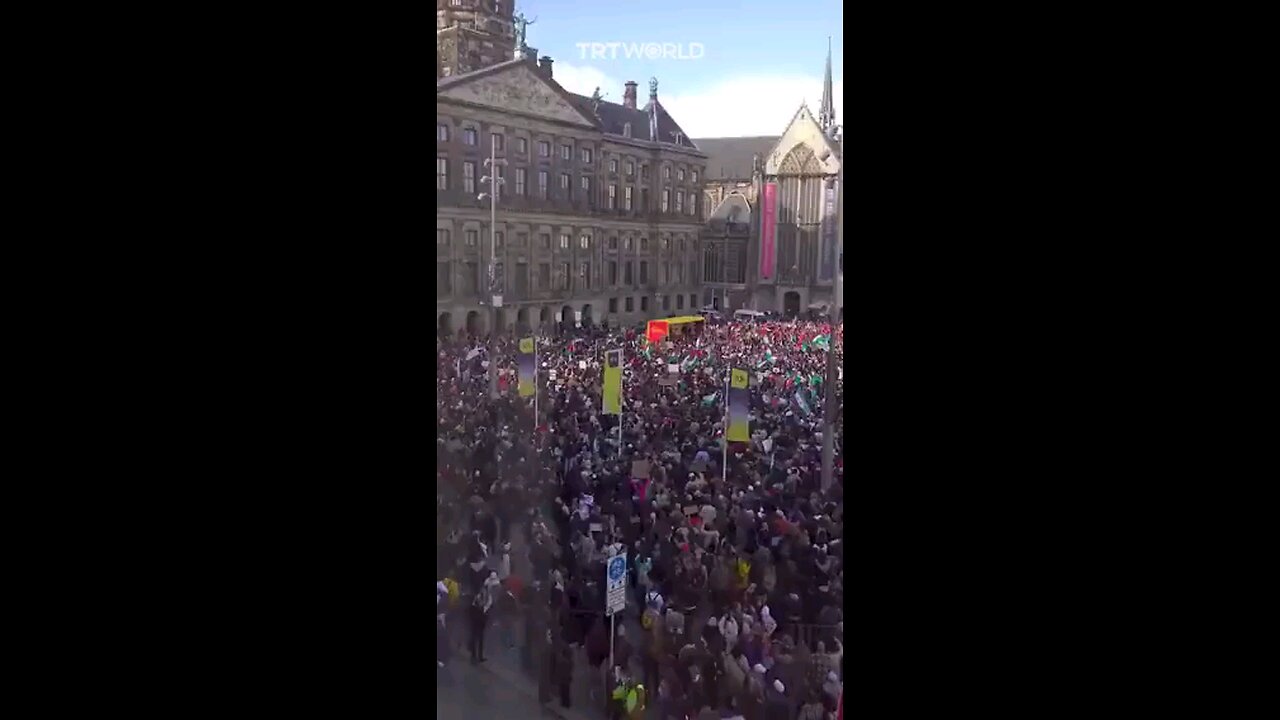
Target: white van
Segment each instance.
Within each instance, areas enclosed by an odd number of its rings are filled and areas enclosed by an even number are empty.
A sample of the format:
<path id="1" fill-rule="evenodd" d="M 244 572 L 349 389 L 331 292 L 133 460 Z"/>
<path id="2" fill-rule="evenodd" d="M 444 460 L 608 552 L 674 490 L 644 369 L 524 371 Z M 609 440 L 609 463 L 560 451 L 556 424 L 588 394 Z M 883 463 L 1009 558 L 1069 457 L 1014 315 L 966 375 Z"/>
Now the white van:
<path id="1" fill-rule="evenodd" d="M 765 320 L 768 316 L 765 312 L 746 309 L 740 309 L 733 312 L 733 317 L 735 321 L 746 322 L 757 322 Z"/>

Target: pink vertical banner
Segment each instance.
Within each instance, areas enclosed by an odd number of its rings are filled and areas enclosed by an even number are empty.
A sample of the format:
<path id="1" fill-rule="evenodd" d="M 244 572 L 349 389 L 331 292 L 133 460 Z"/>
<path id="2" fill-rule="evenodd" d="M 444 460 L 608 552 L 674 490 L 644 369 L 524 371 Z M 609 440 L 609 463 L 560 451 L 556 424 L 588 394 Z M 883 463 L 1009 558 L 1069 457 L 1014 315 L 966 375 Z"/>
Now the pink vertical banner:
<path id="1" fill-rule="evenodd" d="M 769 279 L 773 277 L 774 263 L 777 204 L 777 183 L 766 183 L 764 187 L 761 246 L 760 263 L 760 279 Z"/>

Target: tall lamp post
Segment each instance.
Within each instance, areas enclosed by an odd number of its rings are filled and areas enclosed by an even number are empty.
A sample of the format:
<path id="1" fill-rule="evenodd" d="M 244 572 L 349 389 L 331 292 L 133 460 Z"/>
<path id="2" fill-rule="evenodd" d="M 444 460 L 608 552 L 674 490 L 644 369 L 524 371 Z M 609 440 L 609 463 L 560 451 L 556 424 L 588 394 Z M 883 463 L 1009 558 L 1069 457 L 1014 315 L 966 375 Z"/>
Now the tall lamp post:
<path id="1" fill-rule="evenodd" d="M 499 316 L 499 312 L 503 302 L 503 298 L 496 273 L 496 207 L 504 179 L 499 176 L 498 168 L 505 166 L 507 161 L 498 159 L 496 155 L 496 136 L 491 134 L 491 156 L 483 161 L 488 173 L 480 179 L 482 185 L 489 185 L 489 191 L 479 194 L 478 199 L 483 200 L 488 199 L 490 203 L 490 217 L 488 277 L 488 288 L 492 314 L 487 344 L 489 363 L 488 374 L 490 397 L 498 398 L 497 379 L 498 364 L 494 344 Z"/>
<path id="2" fill-rule="evenodd" d="M 835 386 L 838 375 L 838 364 L 836 359 L 835 324 L 840 315 L 842 301 L 842 291 L 843 273 L 838 265 L 833 271 L 832 298 L 829 313 L 829 321 L 833 331 L 828 340 L 828 353 L 824 394 L 824 428 L 823 432 L 821 485 L 825 493 L 833 483 L 835 419 L 837 414 L 836 409 Z M 838 259 L 842 254 L 843 242 L 843 162 L 838 177 L 836 223 L 837 221 L 836 251 Z"/>

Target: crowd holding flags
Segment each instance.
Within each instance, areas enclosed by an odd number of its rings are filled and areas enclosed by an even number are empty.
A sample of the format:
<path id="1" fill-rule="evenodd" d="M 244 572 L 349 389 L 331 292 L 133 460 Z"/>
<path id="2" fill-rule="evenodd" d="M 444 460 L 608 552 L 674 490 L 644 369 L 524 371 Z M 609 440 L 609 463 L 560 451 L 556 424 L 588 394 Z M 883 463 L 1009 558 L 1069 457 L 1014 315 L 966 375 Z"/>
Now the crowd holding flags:
<path id="1" fill-rule="evenodd" d="M 635 331 L 611 334 L 597 327 L 557 336 L 521 337 L 500 341 L 492 358 L 477 347 L 483 340 L 472 338 L 438 345 L 437 412 L 448 432 L 438 439 L 444 462 L 437 467 L 438 523 L 454 525 L 460 541 L 438 538 L 438 562 L 445 567 L 464 566 L 475 518 L 560 503 L 584 521 L 587 529 L 611 533 L 659 499 L 694 494 L 682 507 L 687 522 L 718 530 L 717 552 L 724 542 L 756 561 L 706 504 L 723 493 L 724 501 L 711 507 L 728 519 L 759 510 L 758 495 L 748 494 L 761 478 L 777 481 L 801 473 L 805 484 L 817 477 L 823 458 L 813 440 L 826 409 L 837 405 L 820 394 L 827 382 L 816 349 L 838 345 L 840 337 L 820 322 L 703 325 L 650 344 Z M 842 494 L 787 493 L 774 495 L 773 504 L 788 517 L 786 523 L 765 522 L 749 539 L 754 545 L 780 548 L 786 557 L 801 547 L 792 526 L 806 523 L 816 560 L 802 576 L 779 576 L 778 591 L 804 591 L 814 630 L 806 634 L 814 669 L 836 668 L 844 648 L 824 654 L 815 644 L 820 636 L 829 648 L 844 635 L 836 612 L 843 582 Z M 660 563 L 662 572 L 648 573 L 653 558 L 677 558 L 694 548 L 671 527 L 641 527 L 652 535 L 635 581 L 670 597 L 686 585 L 700 590 L 696 606 L 710 603 L 714 615 L 727 617 L 726 593 L 715 593 L 710 581 L 717 569 L 730 578 L 749 574 L 737 563 L 727 564 L 716 551 L 713 568 L 697 583 L 688 583 Z M 572 549 L 560 576 L 541 573 L 538 579 L 584 597 L 584 582 L 599 585 L 599 549 L 611 544 Z M 816 714 L 816 698 L 842 717 L 840 684 L 788 683 L 784 692 L 777 681 L 790 716 Z M 490 408 L 480 362 L 491 358 L 511 382 L 506 400 Z M 721 449 L 719 481 L 700 490 L 683 482 L 687 470 L 706 473 L 715 449 Z M 639 685 L 607 693 L 618 711 L 645 712 Z M 596 638 L 588 623 L 565 618 L 558 644 L 570 637 Z M 763 610 L 745 608 L 734 628 L 769 622 Z M 557 535 L 538 522 L 529 524 L 535 540 L 553 549 Z M 493 498 L 482 513 L 461 513 L 486 487 Z M 573 474 L 574 483 L 564 483 L 553 468 L 584 469 L 587 460 L 594 474 Z M 503 516 L 486 537 L 478 542 L 483 552 L 501 540 L 495 534 L 508 523 Z M 678 651 L 659 642 L 645 645 L 662 646 L 661 665 L 679 661 Z M 835 451 L 841 449 L 842 427 L 835 423 L 831 432 Z M 680 709 L 700 695 L 669 698 Z M 742 632 L 740 650 L 748 653 L 751 633 Z M 532 435 L 525 437 L 529 407 L 534 413 Z M 843 467 L 837 458 L 832 482 L 841 482 Z M 639 438 L 632 446 L 623 441 L 626 428 Z M 721 635 L 726 650 L 735 646 L 726 629 Z M 537 411 L 540 395 L 547 413 L 544 425 Z M 611 627 L 599 639 L 619 640 Z M 605 462 L 613 453 L 616 432 L 617 462 Z M 775 556 L 771 552 L 763 567 L 769 572 Z M 533 666 L 544 660 L 530 652 Z M 663 469 L 652 473 L 655 457 Z"/>

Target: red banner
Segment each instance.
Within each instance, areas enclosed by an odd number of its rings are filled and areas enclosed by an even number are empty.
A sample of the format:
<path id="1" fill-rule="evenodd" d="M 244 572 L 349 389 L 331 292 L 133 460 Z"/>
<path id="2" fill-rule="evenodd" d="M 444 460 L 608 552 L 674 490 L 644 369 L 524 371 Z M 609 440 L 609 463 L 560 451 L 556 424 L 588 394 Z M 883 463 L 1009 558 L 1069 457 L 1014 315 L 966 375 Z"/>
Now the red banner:
<path id="1" fill-rule="evenodd" d="M 668 323 L 665 321 L 649 321 L 647 325 L 646 334 L 646 338 L 649 343 L 655 344 L 660 342 L 668 336 Z"/>
<path id="2" fill-rule="evenodd" d="M 761 227 L 762 227 L 760 262 L 760 276 L 762 280 L 772 279 L 774 272 L 774 264 L 777 206 L 777 183 L 765 183 L 762 207 L 763 211 Z"/>

